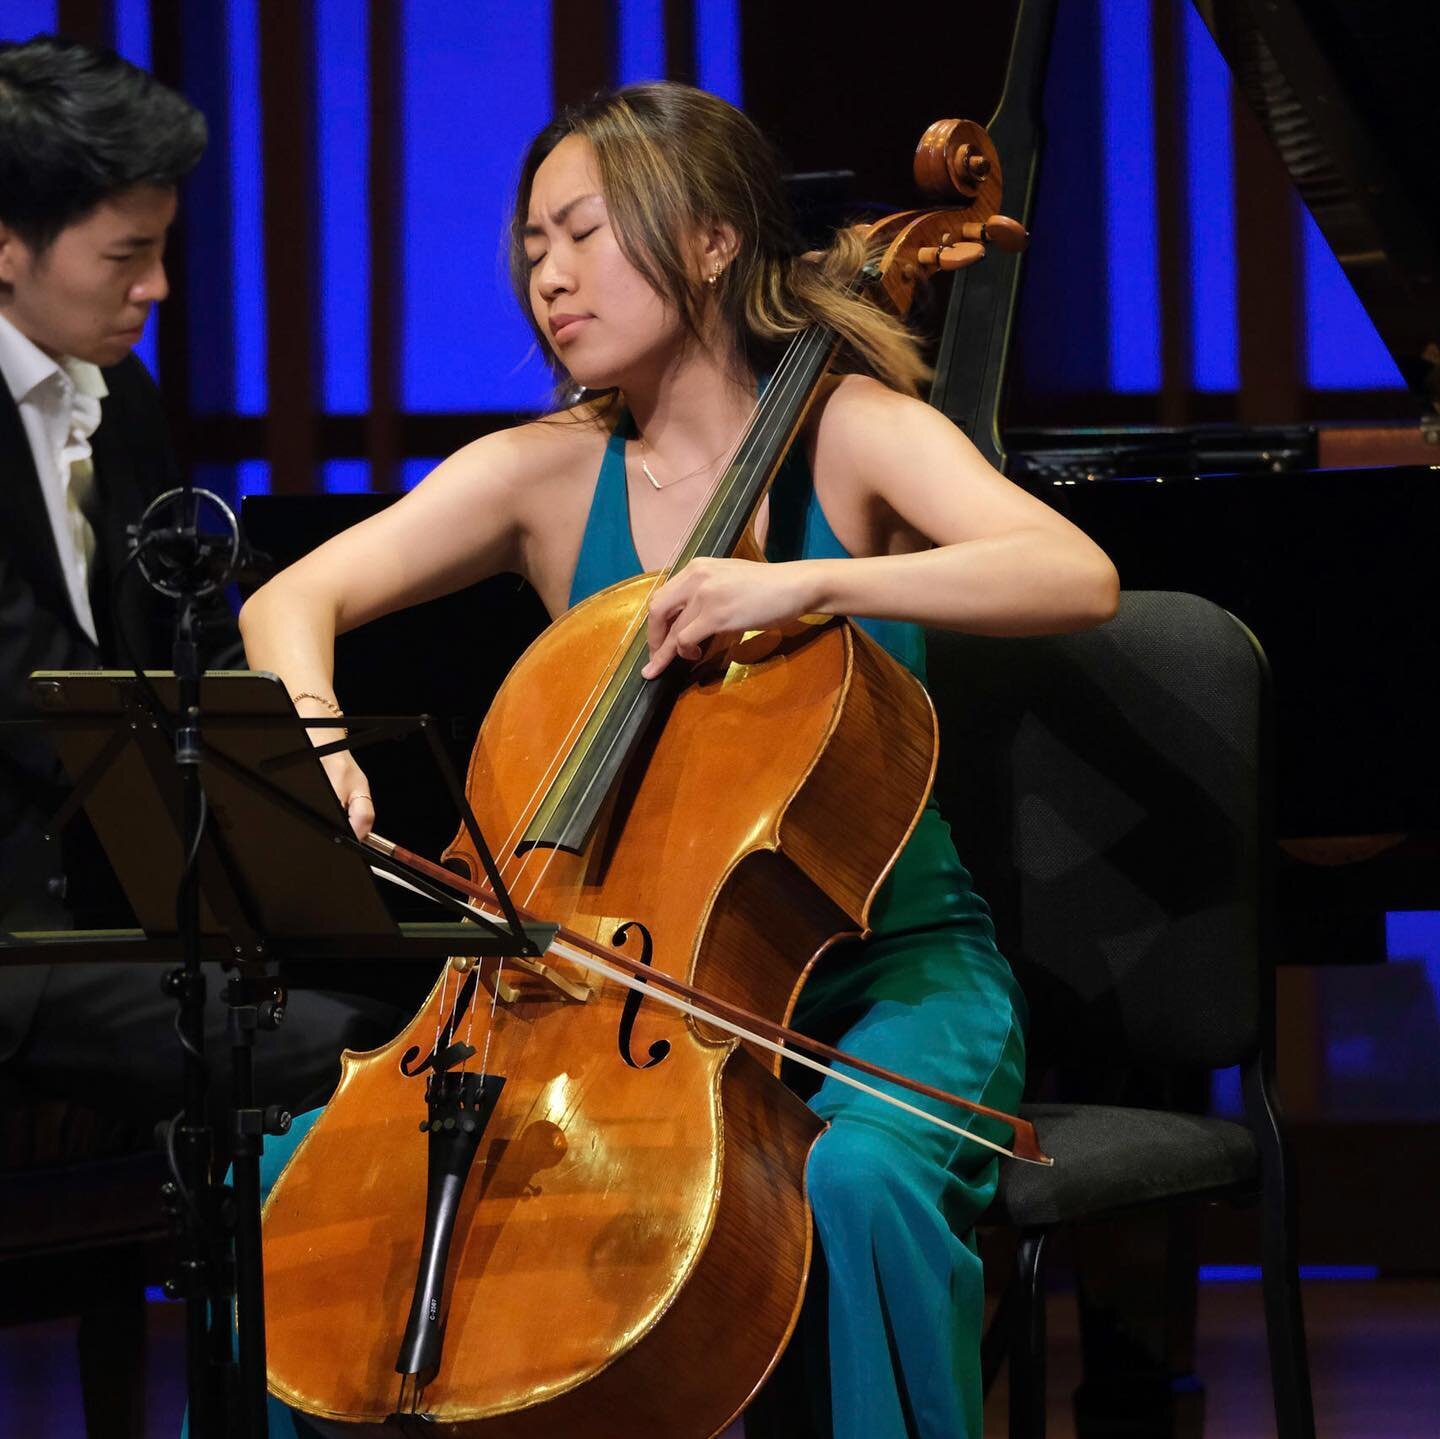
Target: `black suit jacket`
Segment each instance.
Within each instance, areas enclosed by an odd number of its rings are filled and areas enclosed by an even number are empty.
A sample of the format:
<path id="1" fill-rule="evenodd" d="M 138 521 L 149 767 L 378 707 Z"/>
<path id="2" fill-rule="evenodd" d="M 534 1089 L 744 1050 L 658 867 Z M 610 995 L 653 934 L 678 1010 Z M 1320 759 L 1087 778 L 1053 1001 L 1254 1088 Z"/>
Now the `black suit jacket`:
<path id="1" fill-rule="evenodd" d="M 156 495 L 180 483 L 158 394 L 142 362 L 132 356 L 102 371 L 108 388 L 99 425 L 91 439 L 96 487 L 96 554 L 90 590 L 99 644 L 85 635 L 72 609 L 24 426 L 8 389 L 0 382 L 0 719 L 26 718 L 34 714 L 27 680 L 31 670 L 118 667 L 131 662 L 168 668 L 169 606 L 152 593 L 132 565 L 117 589 L 111 587 L 127 555 L 128 530 Z M 0 733 L 0 928 L 36 928 L 62 924 L 75 912 L 96 920 L 114 901 L 113 881 L 82 818 L 59 843 L 43 840 L 43 821 L 62 801 L 66 783 L 52 749 L 34 733 Z M 14 967 L 0 973 L 0 1061 L 20 1043 L 46 973 L 39 967 Z M 212 629 L 210 650 L 232 646 L 235 632 Z"/>

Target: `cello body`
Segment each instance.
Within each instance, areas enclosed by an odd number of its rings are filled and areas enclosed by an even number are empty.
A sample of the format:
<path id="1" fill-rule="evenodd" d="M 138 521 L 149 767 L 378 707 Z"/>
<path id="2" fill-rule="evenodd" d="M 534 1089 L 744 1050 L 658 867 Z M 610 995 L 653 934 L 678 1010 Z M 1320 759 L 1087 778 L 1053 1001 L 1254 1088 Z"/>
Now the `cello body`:
<path id="1" fill-rule="evenodd" d="M 430 1050 L 463 985 L 450 967 L 409 1027 L 384 1049 L 343 1058 L 341 1085 L 273 1188 L 263 1216 L 270 1387 L 279 1398 L 338 1431 L 506 1439 L 647 1434 L 699 1439 L 719 1433 L 742 1410 L 777 1359 L 798 1317 L 812 1245 L 803 1167 L 822 1122 L 778 1081 L 775 1057 L 648 1000 L 551 955 L 552 981 L 486 964 L 470 970 L 470 999 L 453 1032 L 478 1050 L 471 1063 L 505 1079 L 463 1190 L 445 1279 L 443 1360 L 419 1387 L 406 1388 L 395 1368 L 415 1280 L 427 1186 L 424 1079 L 402 1071 L 402 1057 Z M 917 820 L 933 777 L 936 723 L 922 686 L 852 624 L 833 622 L 745 640 L 725 665 L 700 670 L 630 757 L 581 852 L 539 848 L 517 858 L 516 840 L 645 608 L 655 577 L 642 575 L 596 595 L 557 620 L 524 654 L 494 702 L 471 757 L 466 792 L 516 901 L 534 914 L 627 952 L 759 1015 L 787 1020 L 808 970 L 836 937 L 864 931 L 869 904 Z M 480 878 L 480 866 L 463 831 L 448 854 Z"/>

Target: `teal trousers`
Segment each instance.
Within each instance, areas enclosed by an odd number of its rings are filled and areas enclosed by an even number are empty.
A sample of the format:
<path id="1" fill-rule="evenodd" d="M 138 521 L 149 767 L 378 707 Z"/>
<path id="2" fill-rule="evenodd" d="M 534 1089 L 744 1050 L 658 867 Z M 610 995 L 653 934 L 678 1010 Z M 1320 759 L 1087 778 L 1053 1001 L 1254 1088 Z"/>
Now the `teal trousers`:
<path id="1" fill-rule="evenodd" d="M 799 1350 L 804 1359 L 809 1431 L 823 1439 L 981 1439 L 982 1393 L 979 1361 L 984 1299 L 983 1272 L 971 1231 L 993 1196 L 1000 1162 L 992 1152 L 828 1078 L 809 1102 L 830 1124 L 813 1149 L 808 1174 L 818 1250 L 801 1323 Z M 830 982 L 818 977 L 797 1018 L 797 1027 L 833 1038 L 842 1051 L 1010 1113 L 1019 1102 L 1024 1070 L 1023 1012 L 1009 1001 L 1009 968 L 986 963 L 938 985 L 932 935 L 887 942 L 887 950 Z M 963 1127 L 1008 1146 L 1009 1130 L 982 1119 Z M 902 1092 L 905 1098 L 956 1123 L 964 1113 Z M 791 1394 L 791 1412 L 775 1429 L 789 1438 L 803 1433 Z M 862 1016 L 834 1035 L 838 999 L 840 1012 L 860 1008 Z"/>

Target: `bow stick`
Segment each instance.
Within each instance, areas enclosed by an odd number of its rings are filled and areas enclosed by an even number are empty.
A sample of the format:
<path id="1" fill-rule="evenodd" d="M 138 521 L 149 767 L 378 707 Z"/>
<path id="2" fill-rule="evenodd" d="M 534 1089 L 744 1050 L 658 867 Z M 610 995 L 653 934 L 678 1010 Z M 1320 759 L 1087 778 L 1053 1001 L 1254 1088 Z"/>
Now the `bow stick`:
<path id="1" fill-rule="evenodd" d="M 1051 1165 L 1054 1161 L 1041 1150 L 1033 1126 L 1026 1120 L 926 1084 L 834 1048 L 699 989 L 561 925 L 551 949 L 578 964 L 704 1022 L 875 1097 L 1003 1155 L 1032 1163 Z M 996 1120 L 1012 1128 L 1012 1148 L 1008 1149 L 830 1067 L 839 1063 L 932 1099 Z M 491 890 L 372 832 L 363 842 L 378 853 L 483 904 L 496 904 Z M 521 920 L 538 920 L 538 916 L 517 907 Z M 481 916 L 496 921 L 502 916 L 480 910 Z"/>

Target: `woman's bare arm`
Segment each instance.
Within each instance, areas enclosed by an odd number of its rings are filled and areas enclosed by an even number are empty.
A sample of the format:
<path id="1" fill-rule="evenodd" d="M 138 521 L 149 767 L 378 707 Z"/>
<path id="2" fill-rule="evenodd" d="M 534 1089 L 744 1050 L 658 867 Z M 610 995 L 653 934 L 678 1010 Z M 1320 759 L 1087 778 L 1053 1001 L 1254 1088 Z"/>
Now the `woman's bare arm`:
<path id="1" fill-rule="evenodd" d="M 695 660 L 711 637 L 767 627 L 810 612 L 902 620 L 984 634 L 1014 636 L 1079 630 L 1108 620 L 1118 603 L 1118 577 L 1106 554 L 1068 520 L 994 471 L 958 428 L 936 410 L 862 376 L 843 378 L 824 399 L 815 428 L 813 471 L 822 507 L 850 557 L 805 559 L 773 565 L 730 559 L 694 561 L 659 589 L 651 601 L 649 677 L 659 673 L 675 656 Z"/>
<path id="2" fill-rule="evenodd" d="M 241 611 L 240 626 L 250 666 L 280 675 L 302 716 L 331 717 L 344 706 L 334 690 L 334 643 L 338 635 L 393 611 L 448 593 L 497 573 L 513 570 L 528 576 L 538 557 L 531 537 L 535 487 L 545 488 L 546 461 L 553 476 L 558 427 L 531 425 L 486 436 L 457 452 L 393 505 L 335 537 L 273 578 L 250 598 Z M 358 833 L 367 832 L 374 818 L 366 777 L 349 755 L 327 756 L 325 765 Z M 335 731 L 319 729 L 310 732 L 317 745 L 335 739 Z"/>
<path id="3" fill-rule="evenodd" d="M 1098 546 L 1060 514 L 995 471 L 956 426 L 932 407 L 855 377 L 840 384 L 830 397 L 816 437 L 815 464 L 831 489 L 852 502 L 844 508 L 868 510 L 865 528 L 883 551 L 852 561 L 817 561 L 811 577 L 817 612 L 909 620 L 981 634 L 1016 635 L 1065 632 L 1098 624 L 1113 615 L 1120 585 L 1113 564 Z"/>

